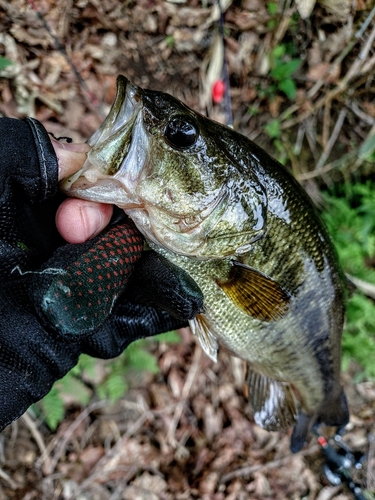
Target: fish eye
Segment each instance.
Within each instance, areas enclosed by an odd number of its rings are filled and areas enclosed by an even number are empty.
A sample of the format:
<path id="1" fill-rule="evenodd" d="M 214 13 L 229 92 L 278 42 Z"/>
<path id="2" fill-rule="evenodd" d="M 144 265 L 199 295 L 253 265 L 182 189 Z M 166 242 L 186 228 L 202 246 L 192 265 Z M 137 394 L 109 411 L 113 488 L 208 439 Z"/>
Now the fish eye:
<path id="1" fill-rule="evenodd" d="M 168 123 L 165 129 L 164 134 L 166 141 L 173 147 L 179 149 L 186 149 L 194 145 L 197 140 L 199 135 L 198 128 L 196 124 L 191 117 L 183 116 L 178 116 L 171 119 Z"/>

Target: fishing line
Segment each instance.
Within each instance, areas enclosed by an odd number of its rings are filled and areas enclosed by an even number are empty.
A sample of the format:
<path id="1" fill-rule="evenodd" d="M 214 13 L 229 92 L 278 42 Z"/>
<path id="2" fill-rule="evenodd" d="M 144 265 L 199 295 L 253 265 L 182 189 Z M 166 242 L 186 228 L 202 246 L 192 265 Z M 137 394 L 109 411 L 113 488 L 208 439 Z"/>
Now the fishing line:
<path id="1" fill-rule="evenodd" d="M 104 115 L 100 108 L 100 102 L 95 93 L 91 91 L 75 66 L 73 62 L 67 53 L 65 48 L 54 34 L 43 16 L 38 9 L 36 4 L 34 0 L 28 0 L 28 2 L 31 7 L 32 8 L 45 29 L 51 37 L 54 43 L 57 50 L 62 54 L 69 65 L 78 82 L 80 86 L 84 91 L 87 95 L 89 100 L 94 107 L 103 118 Z"/>

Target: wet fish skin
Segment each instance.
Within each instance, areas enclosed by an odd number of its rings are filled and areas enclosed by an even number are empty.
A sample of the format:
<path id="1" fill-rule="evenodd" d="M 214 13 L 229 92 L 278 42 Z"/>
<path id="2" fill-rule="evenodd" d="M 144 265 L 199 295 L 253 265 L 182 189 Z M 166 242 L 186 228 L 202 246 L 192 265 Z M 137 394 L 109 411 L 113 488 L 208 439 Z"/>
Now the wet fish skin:
<path id="1" fill-rule="evenodd" d="M 129 84 L 124 77 L 119 77 L 117 97 L 108 118 L 89 142 L 93 146 L 83 170 L 63 184 L 63 189 L 70 195 L 120 205 L 134 221 L 153 249 L 189 274 L 203 291 L 205 311 L 190 322 L 208 356 L 215 360 L 219 342 L 248 363 L 249 400 L 257 423 L 270 430 L 288 428 L 296 422 L 290 446 L 294 452 L 301 448 L 312 425 L 321 421 L 331 425 L 345 425 L 348 420 L 347 403 L 340 384 L 341 343 L 345 305 L 344 281 L 331 240 L 308 196 L 291 175 L 264 151 L 245 137 L 196 113 L 169 95 L 140 89 Z"/>

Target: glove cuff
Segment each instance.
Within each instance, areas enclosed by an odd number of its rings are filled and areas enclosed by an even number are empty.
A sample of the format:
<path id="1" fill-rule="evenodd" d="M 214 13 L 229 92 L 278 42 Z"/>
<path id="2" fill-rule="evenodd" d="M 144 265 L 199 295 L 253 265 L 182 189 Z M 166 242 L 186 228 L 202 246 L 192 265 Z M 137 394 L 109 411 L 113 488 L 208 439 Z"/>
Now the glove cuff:
<path id="1" fill-rule="evenodd" d="M 39 179 L 39 184 L 35 192 L 29 192 L 30 198 L 40 201 L 47 199 L 56 194 L 58 183 L 58 161 L 52 144 L 49 136 L 46 130 L 40 122 L 32 118 L 27 118 L 23 121 L 27 123 L 31 130 L 39 161 L 39 170 L 38 175 L 34 177 L 34 184 L 36 179 Z"/>

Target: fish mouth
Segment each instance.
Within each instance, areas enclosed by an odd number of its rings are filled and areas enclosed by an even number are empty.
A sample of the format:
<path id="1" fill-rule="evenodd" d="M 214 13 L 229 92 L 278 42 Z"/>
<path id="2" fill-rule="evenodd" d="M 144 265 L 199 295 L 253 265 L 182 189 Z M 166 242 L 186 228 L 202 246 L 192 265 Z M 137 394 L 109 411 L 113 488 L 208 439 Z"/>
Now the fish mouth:
<path id="1" fill-rule="evenodd" d="M 60 189 L 69 196 L 77 197 L 103 203 L 115 204 L 122 208 L 142 207 L 142 202 L 135 197 L 136 186 L 141 178 L 146 159 L 149 143 L 149 138 L 141 125 L 143 102 L 143 90 L 131 84 L 122 74 L 117 77 L 117 90 L 115 100 L 107 116 L 102 124 L 87 142 L 93 148 L 88 152 L 86 161 L 80 170 L 60 183 Z"/>

